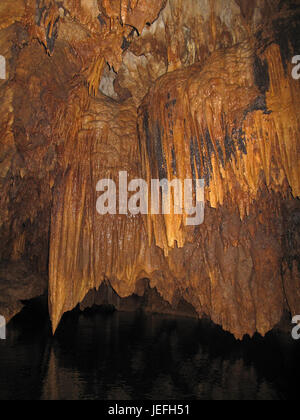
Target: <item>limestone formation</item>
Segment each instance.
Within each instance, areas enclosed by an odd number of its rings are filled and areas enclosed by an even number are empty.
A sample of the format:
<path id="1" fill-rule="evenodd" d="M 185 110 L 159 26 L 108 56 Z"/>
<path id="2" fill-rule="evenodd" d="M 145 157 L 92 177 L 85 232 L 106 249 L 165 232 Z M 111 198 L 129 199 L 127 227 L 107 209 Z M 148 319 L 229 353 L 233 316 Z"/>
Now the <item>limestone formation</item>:
<path id="1" fill-rule="evenodd" d="M 279 323 L 285 310 L 295 315 L 300 313 L 300 149 L 300 80 L 292 77 L 294 56 L 299 55 L 300 4 L 298 0 L 225 0 L 23 0 L 0 0 L 0 53 L 6 60 L 6 79 L 0 81 L 0 185 L 0 257 L 1 263 L 0 308 L 12 306 L 14 314 L 21 308 L 20 301 L 44 293 L 44 273 L 48 272 L 49 311 L 54 333 L 64 313 L 81 304 L 82 309 L 98 302 L 113 304 L 121 310 L 134 305 L 130 299 L 121 304 L 119 300 L 135 295 L 145 301 L 146 310 L 206 317 L 241 339 L 245 334 L 266 333 Z M 186 214 L 153 215 L 99 215 L 96 210 L 98 180 L 108 178 L 117 181 L 120 171 L 127 171 L 129 178 L 158 179 L 205 179 L 205 221 L 198 227 L 186 226 Z M 8 297 L 8 290 L 28 288 L 28 282 L 13 281 L 12 268 L 25 266 L 32 275 L 31 293 L 15 293 L 14 304 Z M 109 290 L 114 298 L 100 297 Z"/>

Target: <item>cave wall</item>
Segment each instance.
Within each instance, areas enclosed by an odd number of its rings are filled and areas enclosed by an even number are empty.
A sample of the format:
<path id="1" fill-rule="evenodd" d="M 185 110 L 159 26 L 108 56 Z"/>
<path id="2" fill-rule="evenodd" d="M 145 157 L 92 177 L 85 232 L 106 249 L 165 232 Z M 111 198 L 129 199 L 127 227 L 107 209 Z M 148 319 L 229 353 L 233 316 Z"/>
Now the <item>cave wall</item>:
<path id="1" fill-rule="evenodd" d="M 264 335 L 279 322 L 285 309 L 294 314 L 300 313 L 299 224 L 300 205 L 299 140 L 299 81 L 293 79 L 291 58 L 299 52 L 299 1 L 258 0 L 253 2 L 208 0 L 158 0 L 151 2 L 151 9 L 144 0 L 119 1 L 23 0 L 14 3 L 4 0 L 0 6 L 0 53 L 7 58 L 7 80 L 0 81 L 1 111 L 0 181 L 3 193 L 0 199 L 0 257 L 4 274 L 0 277 L 7 280 L 11 265 L 25 264 L 27 272 L 39 278 L 48 271 L 49 309 L 54 332 L 63 314 L 85 301 L 87 295 L 107 282 L 119 298 L 145 295 L 149 286 L 171 307 L 176 308 L 184 300 L 195 316 L 208 317 L 239 338 L 259 332 Z M 185 227 L 185 215 L 146 216 L 100 216 L 96 211 L 96 183 L 105 177 L 117 180 L 118 172 L 126 170 L 131 178 L 205 178 L 205 223 L 195 228 Z M 31 296 L 41 293 L 39 286 L 31 288 Z M 164 311 L 160 304 L 156 311 Z"/>

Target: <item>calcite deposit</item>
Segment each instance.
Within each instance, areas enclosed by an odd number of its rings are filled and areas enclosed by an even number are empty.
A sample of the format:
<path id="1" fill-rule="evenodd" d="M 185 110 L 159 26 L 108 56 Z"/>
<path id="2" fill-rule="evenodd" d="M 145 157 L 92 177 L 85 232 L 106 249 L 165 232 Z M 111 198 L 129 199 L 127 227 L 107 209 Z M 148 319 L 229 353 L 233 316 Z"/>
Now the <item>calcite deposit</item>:
<path id="1" fill-rule="evenodd" d="M 44 279 L 48 272 L 49 311 L 54 333 L 64 313 L 81 304 L 82 309 L 97 304 L 112 304 L 118 309 L 143 307 L 148 310 L 209 318 L 240 339 L 245 335 L 265 334 L 278 324 L 285 312 L 295 315 L 300 313 L 300 126 L 300 80 L 294 77 L 293 57 L 300 54 L 300 2 L 272 0 L 114 0 L 0 0 L 0 54 L 6 59 L 6 79 L 0 81 L 0 227 L 1 243 L 0 314 L 11 305 L 13 314 L 20 309 L 22 300 L 42 294 L 45 290 Z M 186 226 L 186 214 L 146 215 L 100 215 L 96 210 L 98 180 L 107 178 L 118 181 L 119 171 L 127 171 L 129 179 L 141 178 L 150 183 L 152 179 L 205 179 L 205 220 L 200 226 Z M 14 279 L 12 267 L 25 267 L 27 279 L 33 279 L 29 294 L 20 290 L 31 282 Z M 12 304 L 7 290 L 18 290 Z"/>

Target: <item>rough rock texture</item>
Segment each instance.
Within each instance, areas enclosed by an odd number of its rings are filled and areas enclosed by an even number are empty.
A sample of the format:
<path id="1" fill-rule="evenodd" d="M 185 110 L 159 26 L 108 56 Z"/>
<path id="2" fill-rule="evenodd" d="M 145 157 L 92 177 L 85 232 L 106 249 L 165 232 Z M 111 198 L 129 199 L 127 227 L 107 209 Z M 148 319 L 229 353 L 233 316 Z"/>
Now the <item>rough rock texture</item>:
<path id="1" fill-rule="evenodd" d="M 23 302 L 44 294 L 47 289 L 47 273 L 40 274 L 32 272 L 32 268 L 24 261 L 21 261 L 17 264 L 0 264 L 0 314 L 3 315 L 8 323 L 23 307 Z"/>
<path id="2" fill-rule="evenodd" d="M 239 0 L 156 0 L 149 3 L 145 0 L 36 0 L 19 0 L 14 2 L 2 0 L 0 6 L 0 52 L 7 60 L 7 79 L 0 82 L 0 181 L 2 192 L 0 199 L 0 259 L 9 271 L 11 264 L 21 267 L 24 259 L 34 274 L 49 272 L 49 307 L 54 332 L 64 313 L 82 302 L 82 308 L 102 301 L 103 284 L 109 284 L 118 300 L 135 294 L 145 301 L 151 293 L 158 293 L 164 303 L 144 304 L 146 308 L 162 312 L 179 309 L 183 301 L 191 315 L 208 317 L 239 338 L 259 332 L 264 335 L 279 322 L 285 309 L 294 314 L 300 313 L 299 220 L 300 173 L 299 130 L 299 81 L 292 79 L 292 57 L 299 54 L 299 1 L 256 0 L 249 2 Z M 96 211 L 96 183 L 103 178 L 117 179 L 119 171 L 128 171 L 129 178 L 205 178 L 205 224 L 194 228 L 184 226 L 186 215 L 144 216 L 138 215 L 100 216 Z M 36 296 L 40 293 L 40 285 L 35 283 Z M 90 290 L 101 290 L 93 298 Z"/>
<path id="3" fill-rule="evenodd" d="M 118 294 L 113 289 L 108 281 L 103 282 L 98 290 L 94 289 L 90 290 L 80 305 L 80 310 L 84 311 L 88 309 L 97 311 L 99 307 L 105 310 L 114 310 L 126 312 L 144 311 L 145 312 L 173 315 L 178 315 L 186 317 L 197 318 L 198 316 L 192 305 L 188 304 L 184 299 L 180 299 L 173 305 L 170 304 L 161 297 L 156 288 L 151 288 L 148 279 L 140 279 L 139 284 L 139 289 L 143 291 L 143 295 L 140 296 L 136 293 L 126 298 L 120 298 Z"/>

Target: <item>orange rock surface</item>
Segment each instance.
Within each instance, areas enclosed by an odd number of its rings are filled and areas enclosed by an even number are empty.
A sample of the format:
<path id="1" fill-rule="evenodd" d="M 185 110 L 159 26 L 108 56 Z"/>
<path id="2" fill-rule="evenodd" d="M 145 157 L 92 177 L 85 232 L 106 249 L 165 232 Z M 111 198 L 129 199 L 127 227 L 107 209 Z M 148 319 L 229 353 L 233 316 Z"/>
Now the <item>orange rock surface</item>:
<path id="1" fill-rule="evenodd" d="M 300 156 L 299 130 L 300 82 L 292 77 L 292 58 L 300 53 L 298 38 L 300 6 L 298 1 L 256 0 L 251 2 L 227 0 L 152 0 L 151 5 L 145 0 L 20 0 L 13 2 L 2 0 L 0 6 L 0 54 L 6 58 L 7 78 L 0 81 L 0 181 L 2 193 L 0 199 L 0 258 L 9 270 L 12 264 L 29 265 L 37 277 L 48 270 L 49 309 L 54 332 L 65 313 L 84 301 L 89 292 L 108 283 L 120 298 L 148 293 L 147 282 L 163 300 L 175 308 L 183 301 L 200 317 L 208 317 L 238 338 L 258 332 L 264 335 L 280 321 L 285 310 L 294 315 L 300 313 L 299 227 L 300 223 Z M 104 178 L 118 179 L 119 171 L 127 171 L 130 179 L 205 179 L 205 222 L 198 227 L 186 227 L 185 215 L 99 215 L 96 210 L 97 182 Z"/>

